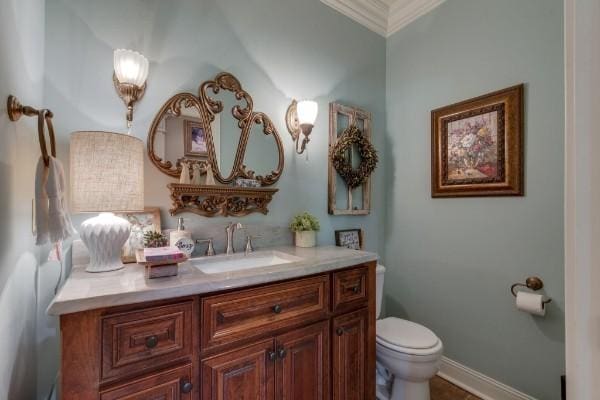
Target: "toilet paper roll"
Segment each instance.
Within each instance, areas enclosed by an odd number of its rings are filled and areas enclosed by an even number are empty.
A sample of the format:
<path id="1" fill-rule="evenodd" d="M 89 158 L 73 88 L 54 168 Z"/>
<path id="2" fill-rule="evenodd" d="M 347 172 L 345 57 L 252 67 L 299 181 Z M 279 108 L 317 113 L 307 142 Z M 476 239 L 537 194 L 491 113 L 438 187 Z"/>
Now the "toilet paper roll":
<path id="1" fill-rule="evenodd" d="M 535 315 L 544 316 L 546 311 L 543 302 L 543 296 L 539 294 L 529 293 L 530 292 L 518 291 L 516 298 L 516 305 L 519 310 Z"/>

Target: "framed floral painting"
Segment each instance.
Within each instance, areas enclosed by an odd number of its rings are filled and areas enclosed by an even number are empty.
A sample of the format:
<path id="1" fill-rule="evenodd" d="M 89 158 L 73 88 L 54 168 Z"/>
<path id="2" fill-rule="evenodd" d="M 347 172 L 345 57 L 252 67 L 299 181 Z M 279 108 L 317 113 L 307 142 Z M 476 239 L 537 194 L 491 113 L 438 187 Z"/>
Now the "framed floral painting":
<path id="1" fill-rule="evenodd" d="M 523 157 L 523 84 L 495 92 L 431 111 L 432 135 L 432 180 L 431 185 L 432 197 L 499 196 L 522 196 L 524 192 Z"/>

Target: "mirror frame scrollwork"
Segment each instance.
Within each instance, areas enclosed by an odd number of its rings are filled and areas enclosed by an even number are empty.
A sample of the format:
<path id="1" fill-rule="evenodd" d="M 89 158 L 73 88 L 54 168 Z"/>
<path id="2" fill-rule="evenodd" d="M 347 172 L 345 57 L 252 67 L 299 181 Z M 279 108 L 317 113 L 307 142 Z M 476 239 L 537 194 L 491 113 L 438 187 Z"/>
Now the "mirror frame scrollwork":
<path id="1" fill-rule="evenodd" d="M 154 140 L 158 126 L 165 114 L 169 112 L 176 116 L 181 115 L 182 104 L 186 107 L 196 107 L 201 117 L 201 122 L 205 128 L 208 156 L 208 161 L 211 165 L 214 177 L 220 184 L 231 184 L 238 178 L 254 179 L 260 182 L 262 186 L 270 186 L 277 182 L 283 172 L 284 164 L 284 154 L 282 141 L 278 132 L 270 118 L 262 112 L 253 111 L 253 99 L 242 87 L 239 81 L 230 73 L 224 72 L 218 74 L 214 79 L 203 82 L 198 89 L 198 97 L 191 93 L 179 93 L 173 96 L 163 105 L 153 121 L 149 131 L 147 147 L 149 158 L 158 169 L 169 176 L 178 177 L 181 172 L 181 164 L 174 165 L 171 161 L 161 159 L 154 151 Z M 218 94 L 221 90 L 231 91 L 240 103 L 232 107 L 231 114 L 238 122 L 237 124 L 241 132 L 233 165 L 229 175 L 224 176 L 218 165 L 211 127 L 216 115 L 224 111 L 223 102 L 211 96 Z M 273 136 L 278 151 L 278 164 L 276 168 L 264 176 L 258 175 L 244 164 L 244 158 L 253 124 L 262 125 L 263 134 Z"/>

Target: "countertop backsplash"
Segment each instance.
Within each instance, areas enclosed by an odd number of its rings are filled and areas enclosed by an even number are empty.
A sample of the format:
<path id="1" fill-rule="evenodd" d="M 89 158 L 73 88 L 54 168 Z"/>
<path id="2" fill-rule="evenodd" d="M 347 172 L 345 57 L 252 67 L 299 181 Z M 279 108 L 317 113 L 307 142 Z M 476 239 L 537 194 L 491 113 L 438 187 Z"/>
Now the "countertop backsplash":
<path id="1" fill-rule="evenodd" d="M 205 219 L 191 217 L 185 218 L 184 223 L 186 230 L 191 232 L 193 240 L 213 238 L 213 245 L 217 255 L 224 253 L 226 246 L 226 234 L 225 229 L 228 221 L 240 221 L 245 228 L 234 233 L 234 247 L 238 253 L 245 250 L 246 236 L 249 235 L 253 237 L 252 242 L 255 249 L 278 246 L 285 246 L 293 244 L 293 236 L 288 226 L 275 226 L 255 223 L 245 224 L 242 219 L 233 218 L 229 219 L 224 219 L 219 223 L 213 223 L 207 224 Z M 197 245 L 193 255 L 194 257 L 204 255 L 207 245 L 207 243 Z M 162 230 L 167 236 L 172 229 L 171 228 Z"/>

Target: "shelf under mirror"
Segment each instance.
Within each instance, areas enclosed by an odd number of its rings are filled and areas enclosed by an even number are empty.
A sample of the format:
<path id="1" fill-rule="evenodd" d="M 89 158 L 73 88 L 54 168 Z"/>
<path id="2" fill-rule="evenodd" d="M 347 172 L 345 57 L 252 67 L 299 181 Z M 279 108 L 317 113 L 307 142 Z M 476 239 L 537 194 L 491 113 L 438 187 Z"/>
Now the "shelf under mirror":
<path id="1" fill-rule="evenodd" d="M 199 215 L 208 217 L 219 216 L 232 216 L 239 217 L 254 213 L 268 214 L 268 210 L 267 206 L 271 202 L 273 195 L 279 190 L 275 188 L 252 188 L 228 186 L 206 185 L 197 185 L 173 183 L 167 185 L 171 193 L 172 207 L 169 211 L 172 216 L 184 212 L 191 212 Z"/>

